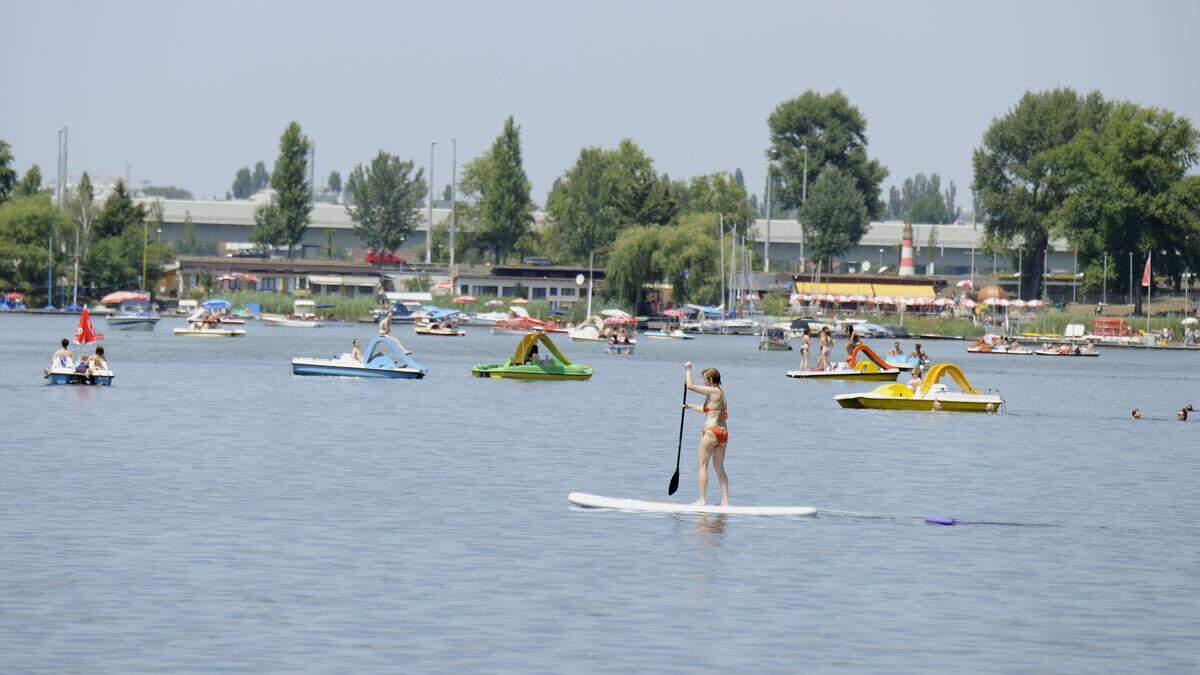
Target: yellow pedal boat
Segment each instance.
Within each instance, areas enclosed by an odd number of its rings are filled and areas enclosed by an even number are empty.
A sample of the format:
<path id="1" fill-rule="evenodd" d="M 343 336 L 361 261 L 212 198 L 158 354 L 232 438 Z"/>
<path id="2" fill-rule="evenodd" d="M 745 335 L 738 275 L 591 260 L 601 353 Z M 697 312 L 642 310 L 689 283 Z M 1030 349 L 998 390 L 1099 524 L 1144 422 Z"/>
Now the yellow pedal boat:
<path id="1" fill-rule="evenodd" d="M 839 362 L 835 368 L 829 370 L 815 371 L 807 371 L 793 370 L 785 373 L 788 377 L 802 379 L 831 379 L 877 381 L 895 381 L 900 373 L 900 369 L 886 362 L 875 353 L 869 346 L 860 344 L 852 352 L 845 362 Z M 867 358 L 859 359 L 860 354 Z"/>
<path id="2" fill-rule="evenodd" d="M 471 369 L 474 377 L 543 380 L 587 380 L 595 373 L 591 367 L 571 362 L 557 347 L 544 332 L 538 331 L 524 336 L 519 343 L 513 356 L 501 364 L 478 364 Z M 550 351 L 550 358 L 542 359 L 535 351 L 539 341 Z"/>
<path id="3" fill-rule="evenodd" d="M 945 363 L 932 366 L 916 391 L 910 390 L 908 386 L 898 383 L 887 384 L 865 393 L 836 395 L 834 399 L 842 408 L 928 411 L 933 409 L 934 401 L 938 402 L 942 411 L 996 413 L 1005 402 L 998 393 L 981 393 L 971 385 L 957 365 Z M 957 383 L 961 390 L 957 392 L 951 391 L 939 380 L 948 375 Z"/>

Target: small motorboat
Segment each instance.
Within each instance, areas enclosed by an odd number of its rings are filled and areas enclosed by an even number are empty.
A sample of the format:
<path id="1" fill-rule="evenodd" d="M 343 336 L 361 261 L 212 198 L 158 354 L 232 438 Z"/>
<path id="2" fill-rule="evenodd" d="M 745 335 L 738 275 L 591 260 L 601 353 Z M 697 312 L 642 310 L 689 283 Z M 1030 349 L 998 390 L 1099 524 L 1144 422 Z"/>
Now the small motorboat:
<path id="1" fill-rule="evenodd" d="M 325 326 L 324 322 L 315 314 L 315 302 L 311 300 L 300 299 L 295 301 L 293 305 L 293 311 L 292 315 L 268 314 L 264 313 L 259 317 L 268 326 L 298 328 L 315 328 Z"/>
<path id="2" fill-rule="evenodd" d="M 116 311 L 106 316 L 105 320 L 108 328 L 116 330 L 135 330 L 152 331 L 160 318 L 152 303 L 148 299 L 144 300 L 127 300 L 120 302 Z"/>
<path id="3" fill-rule="evenodd" d="M 1005 402 L 999 393 L 981 393 L 970 385 L 962 371 L 955 364 L 941 363 L 933 366 L 915 391 L 900 383 L 889 383 L 865 393 L 835 395 L 834 399 L 842 408 L 932 411 L 936 402 L 941 410 L 946 411 L 996 413 Z M 959 386 L 962 391 L 956 392 L 951 391 L 939 381 L 948 374 Z"/>
<path id="4" fill-rule="evenodd" d="M 643 337 L 651 339 L 691 340 L 695 339 L 695 337 L 686 333 L 681 328 L 676 328 L 671 330 L 661 329 L 657 331 L 650 331 L 643 333 Z"/>
<path id="5" fill-rule="evenodd" d="M 466 331 L 461 329 L 456 328 L 446 323 L 437 324 L 421 323 L 416 323 L 414 326 L 414 332 L 419 335 L 440 336 L 466 336 Z"/>
<path id="6" fill-rule="evenodd" d="M 219 324 L 199 323 L 193 323 L 185 328 L 174 328 L 172 332 L 177 335 L 196 337 L 217 338 L 244 337 L 246 333 L 245 329 L 229 328 L 219 328 Z"/>
<path id="7" fill-rule="evenodd" d="M 564 356 L 544 332 L 534 332 L 524 336 L 519 343 L 513 356 L 501 364 L 478 364 L 471 369 L 474 377 L 543 380 L 587 380 L 595 373 L 591 367 L 574 363 Z M 537 346 L 539 342 L 547 348 L 551 356 L 547 359 L 541 359 L 537 353 Z"/>
<path id="8" fill-rule="evenodd" d="M 792 351 L 793 347 L 788 341 L 783 329 L 777 328 L 769 328 L 763 335 L 758 347 L 759 351 Z"/>
<path id="9" fill-rule="evenodd" d="M 793 370 L 785 373 L 788 377 L 800 379 L 827 379 L 850 380 L 883 381 L 895 381 L 900 373 L 900 369 L 892 367 L 876 354 L 871 348 L 864 344 L 858 344 L 845 361 L 837 363 L 834 369 L 816 371 L 812 370 L 806 371 Z M 863 359 L 858 358 L 865 355 Z"/>
<path id="10" fill-rule="evenodd" d="M 1005 340 L 999 336 L 993 334 L 989 334 L 982 337 L 966 349 L 968 353 L 988 354 L 997 355 L 1033 355 L 1033 351 L 1023 347 L 1016 343 Z"/>
<path id="11" fill-rule="evenodd" d="M 328 359 L 296 357 L 292 359 L 293 375 L 319 376 L 366 377 L 396 379 L 421 379 L 427 374 L 427 370 L 408 356 L 408 352 L 399 341 L 389 335 L 378 335 L 368 343 L 364 361 L 360 362 L 347 354 Z"/>

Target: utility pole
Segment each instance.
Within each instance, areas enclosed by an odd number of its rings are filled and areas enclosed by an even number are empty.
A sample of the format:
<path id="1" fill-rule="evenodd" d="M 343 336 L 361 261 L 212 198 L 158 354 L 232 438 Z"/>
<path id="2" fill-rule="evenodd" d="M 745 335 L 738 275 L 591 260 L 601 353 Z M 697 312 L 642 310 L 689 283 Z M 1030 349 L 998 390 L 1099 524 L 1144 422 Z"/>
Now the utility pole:
<path id="1" fill-rule="evenodd" d="M 1101 304 L 1106 306 L 1107 302 L 1106 290 L 1107 282 L 1107 273 L 1109 253 L 1105 250 L 1104 255 L 1104 270 L 1102 280 L 1102 297 Z"/>
<path id="2" fill-rule="evenodd" d="M 455 246 L 456 224 L 456 183 L 457 179 L 456 160 L 456 139 L 452 137 L 452 161 L 451 204 L 449 235 L 449 264 L 452 286 L 455 282 Z"/>
<path id="3" fill-rule="evenodd" d="M 433 217 L 434 185 L 434 151 L 437 141 L 432 141 L 430 145 L 429 178 L 429 192 L 428 215 L 427 230 L 425 234 L 426 246 L 425 263 L 430 265 L 432 256 L 432 239 Z"/>

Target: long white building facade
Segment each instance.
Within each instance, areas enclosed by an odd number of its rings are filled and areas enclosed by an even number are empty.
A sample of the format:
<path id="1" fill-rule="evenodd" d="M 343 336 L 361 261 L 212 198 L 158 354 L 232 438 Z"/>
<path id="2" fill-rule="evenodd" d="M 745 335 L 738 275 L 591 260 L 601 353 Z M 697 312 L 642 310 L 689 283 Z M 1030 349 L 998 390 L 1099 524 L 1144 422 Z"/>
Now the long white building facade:
<path id="1" fill-rule="evenodd" d="M 982 252 L 984 227 L 967 224 L 914 224 L 913 246 L 918 274 L 990 274 L 993 269 L 1000 273 L 1014 270 L 1016 261 L 1005 255 L 994 255 Z M 145 205 L 159 201 L 163 210 L 163 230 L 156 234 L 166 243 L 185 239 L 184 222 L 190 215 L 197 241 L 216 244 L 224 250 L 244 247 L 249 244 L 254 210 L 261 202 L 252 200 L 216 201 L 139 199 Z M 897 269 L 900 260 L 903 223 L 899 221 L 873 222 L 859 244 L 833 263 L 835 271 L 846 273 Z M 753 230 L 753 245 L 762 258 L 770 260 L 770 270 L 778 272 L 797 272 L 802 255 L 801 225 L 795 220 L 772 220 L 758 219 Z M 331 239 L 334 245 L 361 254 L 364 245 L 354 234 L 352 221 L 342 204 L 316 203 L 312 212 L 312 221 L 302 245 L 304 257 L 314 257 Z M 411 262 L 422 262 L 429 225 L 428 210 L 420 209 L 418 227 L 399 253 Z M 1074 258 L 1065 241 L 1055 240 L 1047 259 L 1051 273 L 1073 273 Z M 449 218 L 449 208 L 434 208 L 432 221 L 436 226 Z M 544 222 L 544 213 L 536 212 L 535 224 Z"/>

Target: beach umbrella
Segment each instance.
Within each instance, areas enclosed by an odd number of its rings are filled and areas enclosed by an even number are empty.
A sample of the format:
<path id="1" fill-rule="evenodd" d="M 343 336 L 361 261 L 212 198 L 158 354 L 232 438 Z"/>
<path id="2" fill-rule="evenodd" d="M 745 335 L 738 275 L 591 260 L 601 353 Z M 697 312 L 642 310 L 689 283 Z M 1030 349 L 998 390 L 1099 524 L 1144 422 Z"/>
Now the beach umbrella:
<path id="1" fill-rule="evenodd" d="M 220 299 L 212 299 L 204 302 L 201 306 L 208 309 L 219 310 L 229 309 L 233 306 L 228 300 Z"/>
<path id="2" fill-rule="evenodd" d="M 849 302 L 851 297 L 843 294 L 838 294 L 836 297 L 836 302 L 840 303 Z"/>
<path id="3" fill-rule="evenodd" d="M 258 277 L 252 273 L 246 273 L 241 277 L 248 282 L 255 283 L 259 281 Z"/>
<path id="4" fill-rule="evenodd" d="M 973 300 L 964 296 L 960 302 L 960 305 L 967 308 L 973 308 L 978 304 Z"/>
<path id="5" fill-rule="evenodd" d="M 970 280 L 962 280 L 958 282 L 957 281 L 956 286 L 962 288 L 974 288 L 974 283 Z"/>
<path id="6" fill-rule="evenodd" d="M 1181 321 L 1181 325 L 1194 325 L 1200 322 L 1196 317 L 1186 317 Z"/>
<path id="7" fill-rule="evenodd" d="M 607 317 L 626 317 L 631 316 L 626 312 L 619 309 L 605 309 L 601 310 L 600 314 Z"/>
<path id="8" fill-rule="evenodd" d="M 882 295 L 877 295 L 873 297 L 873 303 L 880 305 L 891 305 L 895 304 L 893 297 Z"/>
<path id="9" fill-rule="evenodd" d="M 663 315 L 681 319 L 686 316 L 683 312 L 677 309 L 667 309 L 662 312 Z"/>
<path id="10" fill-rule="evenodd" d="M 1036 299 L 1027 302 L 1026 305 L 1027 307 L 1032 309 L 1040 307 L 1044 305 L 1043 301 Z"/>
<path id="11" fill-rule="evenodd" d="M 1007 302 L 1009 307 L 1023 308 L 1027 306 L 1027 302 L 1023 300 L 1018 298 L 1016 299 L 1012 299 Z"/>
<path id="12" fill-rule="evenodd" d="M 604 320 L 604 325 L 613 325 L 636 324 L 636 319 L 628 315 L 623 316 L 615 316 L 609 317 Z"/>
<path id="13" fill-rule="evenodd" d="M 854 294 L 849 297 L 849 302 L 862 303 L 867 301 L 867 296 L 860 294 Z"/>
<path id="14" fill-rule="evenodd" d="M 88 308 L 85 306 L 82 311 L 79 323 L 75 331 L 74 339 L 74 343 L 80 345 L 92 343 L 103 339 L 103 335 L 94 331 L 91 321 Z"/>
<path id="15" fill-rule="evenodd" d="M 117 303 L 129 300 L 148 300 L 149 296 L 145 293 L 132 291 L 118 291 L 107 294 L 101 299 L 99 304 L 110 304 Z"/>
<path id="16" fill-rule="evenodd" d="M 5 297 L 10 300 L 23 300 L 25 296 L 21 293 L 17 292 L 10 292 L 5 295 Z"/>
<path id="17" fill-rule="evenodd" d="M 935 299 L 932 304 L 937 307 L 948 307 L 953 305 L 954 301 L 948 298 L 940 297 Z"/>
<path id="18" fill-rule="evenodd" d="M 454 298 L 451 302 L 454 303 L 475 303 L 479 301 L 476 297 L 468 295 L 462 295 Z"/>
<path id="19" fill-rule="evenodd" d="M 931 305 L 933 301 L 930 297 L 921 297 L 913 299 L 917 305 L 926 306 Z"/>
<path id="20" fill-rule="evenodd" d="M 486 306 L 493 307 L 499 307 L 505 304 L 502 300 L 497 299 L 493 299 L 485 303 Z"/>
<path id="21" fill-rule="evenodd" d="M 222 275 L 218 277 L 218 281 L 232 281 L 238 278 L 232 274 L 227 274 Z"/>
<path id="22" fill-rule="evenodd" d="M 522 305 L 528 304 L 531 302 L 527 299 L 523 298 L 516 298 L 511 301 L 511 304 Z"/>

